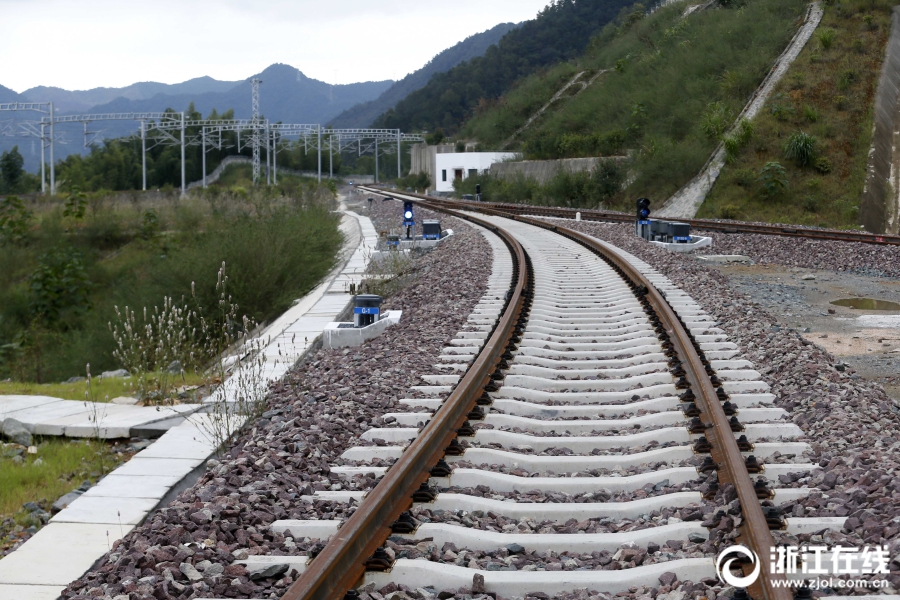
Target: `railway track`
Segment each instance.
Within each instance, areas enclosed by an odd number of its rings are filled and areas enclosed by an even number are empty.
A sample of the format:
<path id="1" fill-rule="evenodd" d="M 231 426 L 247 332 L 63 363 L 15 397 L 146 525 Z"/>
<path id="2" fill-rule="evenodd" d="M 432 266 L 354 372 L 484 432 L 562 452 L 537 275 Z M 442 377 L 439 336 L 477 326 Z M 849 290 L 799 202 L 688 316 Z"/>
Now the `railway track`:
<path id="1" fill-rule="evenodd" d="M 690 224 L 694 230 L 717 232 L 729 234 L 754 234 L 782 236 L 816 240 L 858 242 L 881 245 L 900 245 L 900 235 L 884 234 L 812 228 L 789 225 L 770 225 L 735 221 L 727 222 L 705 219 L 677 219 L 678 221 Z M 582 220 L 621 223 L 633 223 L 634 215 L 618 212 L 587 209 L 575 209 L 560 207 L 547 207 L 507 203 L 480 203 L 449 201 L 449 205 L 457 207 L 466 206 L 476 209 L 480 207 L 512 215 L 530 215 L 570 219 L 574 219 L 578 213 Z"/>
<path id="2" fill-rule="evenodd" d="M 360 505 L 347 521 L 278 521 L 272 527 L 295 538 L 328 540 L 282 598 L 338 598 L 401 585 L 443 598 L 461 589 L 507 597 L 527 597 L 532 591 L 551 596 L 587 589 L 614 594 L 636 586 L 657 587 L 667 581 L 715 581 L 717 551 L 736 542 L 751 548 L 761 560 L 744 567 L 746 574 L 758 567 L 761 575 L 748 590 L 752 599 L 788 599 L 793 593 L 779 583 L 785 576 L 770 572 L 768 554 L 774 544 L 771 528 L 800 533 L 841 526 L 842 520 L 782 518 L 776 505 L 810 492 L 778 483 L 816 468 L 802 459 L 808 445 L 794 440 L 803 433 L 788 421 L 756 371 L 691 297 L 641 260 L 588 236 L 537 220 L 506 215 L 479 206 L 481 214 L 458 211 L 459 205 L 406 194 L 391 194 L 471 221 L 493 246 L 495 259 L 488 290 L 429 377 L 402 402 L 409 411 L 384 415 L 384 425 L 366 432 L 359 447 L 348 449 L 331 472 L 345 478 L 377 476 L 380 480 L 371 492 L 317 492 L 315 500 Z"/>

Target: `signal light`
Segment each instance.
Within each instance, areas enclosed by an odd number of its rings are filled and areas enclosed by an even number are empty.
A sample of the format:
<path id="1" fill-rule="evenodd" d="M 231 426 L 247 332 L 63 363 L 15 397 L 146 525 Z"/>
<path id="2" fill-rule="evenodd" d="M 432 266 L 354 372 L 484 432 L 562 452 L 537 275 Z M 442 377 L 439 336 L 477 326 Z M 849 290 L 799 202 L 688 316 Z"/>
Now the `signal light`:
<path id="1" fill-rule="evenodd" d="M 405 221 L 412 221 L 414 216 L 413 213 L 413 204 L 409 201 L 404 201 L 404 211 L 403 215 Z"/>
<path id="2" fill-rule="evenodd" d="M 649 218 L 650 214 L 650 200 L 646 198 L 641 198 L 637 200 L 637 220 L 645 220 Z"/>

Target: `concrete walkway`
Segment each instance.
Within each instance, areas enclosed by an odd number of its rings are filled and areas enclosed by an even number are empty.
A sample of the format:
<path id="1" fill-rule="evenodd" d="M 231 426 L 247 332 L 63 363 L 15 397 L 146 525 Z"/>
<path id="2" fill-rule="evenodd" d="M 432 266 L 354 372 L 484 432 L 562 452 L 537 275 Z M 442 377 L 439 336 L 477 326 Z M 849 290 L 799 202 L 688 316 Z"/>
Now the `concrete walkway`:
<path id="1" fill-rule="evenodd" d="M 205 414 L 196 414 L 168 431 L 154 443 L 108 475 L 92 488 L 51 519 L 50 523 L 14 552 L 0 560 L 0 599 L 33 600 L 56 600 L 64 588 L 87 571 L 120 539 L 145 520 L 173 488 L 203 465 L 215 450 L 206 433 Z M 335 320 L 352 300 L 349 287 L 362 281 L 367 261 L 377 242 L 377 234 L 370 220 L 346 210 L 342 203 L 343 216 L 340 229 L 345 233 L 345 243 L 337 266 L 323 283 L 302 299 L 264 331 L 261 338 L 269 341 L 264 351 L 273 361 L 266 363 L 262 386 L 281 378 L 293 364 L 307 352 L 329 323 Z M 221 388 L 227 401 L 237 390 L 228 385 L 237 378 L 233 377 Z M 81 402 L 35 397 L 16 398 L 36 398 L 49 406 L 53 402 L 66 402 L 83 406 Z M 179 415 L 165 410 L 157 413 L 163 419 Z M 104 405 L 111 409 L 116 405 Z"/>
<path id="2" fill-rule="evenodd" d="M 822 19 L 823 11 L 819 1 L 814 1 L 809 6 L 804 24 L 798 31 L 785 51 L 776 61 L 772 69 L 737 119 L 734 128 L 738 126 L 743 119 L 751 120 L 757 115 L 776 86 L 805 46 Z M 723 145 L 719 144 L 712 156 L 698 175 L 666 201 L 662 208 L 654 211 L 655 216 L 669 218 L 693 218 L 715 183 L 725 164 L 726 153 Z"/>
<path id="3" fill-rule="evenodd" d="M 202 406 L 188 404 L 169 407 L 162 411 L 156 408 L 99 403 L 95 405 L 84 401 L 66 400 L 45 396 L 8 395 L 0 397 L 0 422 L 8 418 L 18 420 L 32 435 L 61 436 L 83 438 L 118 439 L 136 436 L 145 437 L 141 432 L 152 428 L 156 425 L 196 412 Z"/>

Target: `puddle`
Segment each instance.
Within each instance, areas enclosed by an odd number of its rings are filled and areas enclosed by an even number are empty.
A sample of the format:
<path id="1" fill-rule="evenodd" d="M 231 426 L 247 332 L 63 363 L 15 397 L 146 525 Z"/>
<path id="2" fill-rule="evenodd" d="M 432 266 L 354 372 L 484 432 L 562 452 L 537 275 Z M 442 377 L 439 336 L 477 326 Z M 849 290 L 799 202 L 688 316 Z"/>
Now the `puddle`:
<path id="1" fill-rule="evenodd" d="M 851 298 L 849 299 L 843 299 L 832 301 L 831 304 L 836 306 L 847 307 L 854 309 L 867 310 L 892 311 L 900 311 L 900 304 L 893 302 L 868 298 Z"/>

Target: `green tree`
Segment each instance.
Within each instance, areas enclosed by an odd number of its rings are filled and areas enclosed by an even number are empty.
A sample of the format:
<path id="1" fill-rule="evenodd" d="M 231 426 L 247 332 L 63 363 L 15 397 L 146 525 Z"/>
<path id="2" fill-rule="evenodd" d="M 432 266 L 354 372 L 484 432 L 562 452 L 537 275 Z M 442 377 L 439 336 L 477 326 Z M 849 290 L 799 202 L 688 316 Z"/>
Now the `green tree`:
<path id="1" fill-rule="evenodd" d="M 14 146 L 11 150 L 0 155 L 0 175 L 2 175 L 2 186 L 4 192 L 11 193 L 20 192 L 25 175 L 24 166 L 24 159 L 18 149 L 18 146 Z"/>
<path id="2" fill-rule="evenodd" d="M 80 252 L 70 249 L 57 249 L 40 256 L 38 269 L 30 276 L 31 309 L 35 317 L 52 327 L 60 324 L 65 313 L 80 315 L 90 307 L 89 291 L 91 286 Z"/>

